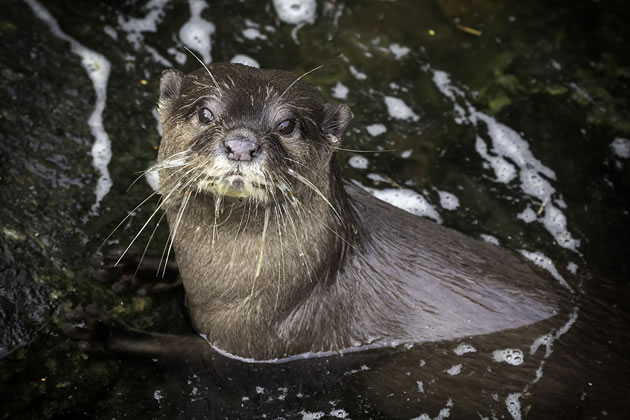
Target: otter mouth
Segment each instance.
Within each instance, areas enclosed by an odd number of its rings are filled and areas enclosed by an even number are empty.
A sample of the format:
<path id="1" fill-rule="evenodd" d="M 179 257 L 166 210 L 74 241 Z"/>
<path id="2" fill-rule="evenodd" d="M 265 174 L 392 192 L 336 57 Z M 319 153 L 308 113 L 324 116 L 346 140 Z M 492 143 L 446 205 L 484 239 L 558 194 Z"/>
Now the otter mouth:
<path id="1" fill-rule="evenodd" d="M 254 198 L 266 202 L 268 199 L 268 191 L 266 181 L 255 175 L 244 173 L 239 169 L 221 175 L 207 174 L 198 184 L 200 190 L 207 191 L 217 195 L 239 198 Z"/>

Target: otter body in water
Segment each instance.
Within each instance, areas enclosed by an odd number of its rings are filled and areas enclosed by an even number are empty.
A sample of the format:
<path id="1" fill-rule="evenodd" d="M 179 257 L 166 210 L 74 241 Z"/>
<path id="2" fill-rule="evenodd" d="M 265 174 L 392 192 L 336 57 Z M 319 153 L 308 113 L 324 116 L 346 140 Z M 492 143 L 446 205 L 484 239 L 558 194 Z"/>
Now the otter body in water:
<path id="1" fill-rule="evenodd" d="M 309 352 L 323 352 L 402 342 L 436 341 L 495 332 L 531 324 L 554 315 L 559 300 L 548 277 L 512 253 L 471 238 L 420 217 L 414 216 L 380 201 L 342 178 L 335 153 L 353 114 L 346 105 L 328 103 L 316 88 L 289 72 L 257 69 L 235 64 L 216 64 L 187 75 L 173 69 L 162 74 L 159 110 L 164 131 L 155 170 L 160 172 L 160 192 L 170 227 L 171 239 L 194 328 L 216 347 L 242 357 L 265 360 Z M 119 340 L 111 333 L 105 347 L 121 351 L 140 351 L 148 354 L 176 352 L 183 347 L 168 336 L 154 335 L 145 347 L 130 343 L 129 333 Z M 65 331 L 79 340 L 92 340 L 94 336 L 72 326 Z M 147 337 L 136 331 L 136 338 Z"/>
<path id="2" fill-rule="evenodd" d="M 216 64 L 188 75 L 172 70 L 163 74 L 159 107 L 164 133 L 159 152 L 160 189 L 169 222 L 174 249 L 194 328 L 218 347 L 236 355 L 260 359 L 276 358 L 304 352 L 337 350 L 379 342 L 406 341 L 432 341 L 493 332 L 525 325 L 553 316 L 555 308 L 554 294 L 547 293 L 552 286 L 519 257 L 383 203 L 343 179 L 334 154 L 353 114 L 347 106 L 327 102 L 317 89 L 288 72 L 256 69 L 240 65 Z"/>

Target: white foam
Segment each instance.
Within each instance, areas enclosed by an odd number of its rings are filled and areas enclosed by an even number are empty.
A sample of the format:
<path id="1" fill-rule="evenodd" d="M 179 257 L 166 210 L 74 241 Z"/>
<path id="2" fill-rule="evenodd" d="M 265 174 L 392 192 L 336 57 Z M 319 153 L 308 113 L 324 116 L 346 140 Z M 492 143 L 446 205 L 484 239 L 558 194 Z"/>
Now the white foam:
<path id="1" fill-rule="evenodd" d="M 358 169 L 367 169 L 368 165 L 368 159 L 362 156 L 355 155 L 350 158 L 348 162 L 351 167 Z"/>
<path id="2" fill-rule="evenodd" d="M 334 87 L 333 86 L 332 95 L 333 97 L 344 100 L 348 97 L 349 90 L 345 85 L 338 81 Z"/>
<path id="3" fill-rule="evenodd" d="M 477 136 L 475 146 L 476 150 L 486 161 L 490 165 L 494 171 L 496 179 L 499 182 L 507 184 L 517 177 L 516 168 L 510 163 L 502 157 L 498 156 L 492 156 L 488 153 L 485 141 L 481 138 Z"/>
<path id="4" fill-rule="evenodd" d="M 232 63 L 237 63 L 256 68 L 260 68 L 260 64 L 253 58 L 243 54 L 237 54 L 229 61 Z"/>
<path id="5" fill-rule="evenodd" d="M 536 220 L 537 218 L 536 212 L 534 212 L 530 207 L 526 207 L 521 213 L 517 214 L 517 216 L 516 217 L 522 220 L 526 223 L 530 223 Z"/>
<path id="6" fill-rule="evenodd" d="M 158 403 L 159 404 L 161 400 L 162 399 L 164 398 L 160 390 L 155 390 L 153 396 L 154 398 Z"/>
<path id="7" fill-rule="evenodd" d="M 159 172 L 157 171 L 148 171 L 146 172 L 145 173 L 145 180 L 150 187 L 151 187 L 153 191 L 158 191 L 160 186 L 160 181 Z"/>
<path id="8" fill-rule="evenodd" d="M 390 50 L 393 54 L 395 58 L 395 59 L 399 60 L 410 52 L 410 50 L 408 47 L 402 46 L 396 43 L 392 43 L 394 44 L 390 44 L 389 48 Z"/>
<path id="9" fill-rule="evenodd" d="M 619 158 L 626 159 L 630 158 L 630 140 L 623 138 L 615 138 L 613 142 L 609 145 L 615 155 L 617 155 Z"/>
<path id="10" fill-rule="evenodd" d="M 145 45 L 145 50 L 149 52 L 151 55 L 154 61 L 161 64 L 166 67 L 173 67 L 173 65 L 169 60 L 164 57 L 154 48 L 148 45 Z"/>
<path id="11" fill-rule="evenodd" d="M 508 412 L 514 420 L 522 420 L 521 409 L 519 399 L 521 395 L 520 393 L 512 393 L 507 396 L 505 402 Z"/>
<path id="12" fill-rule="evenodd" d="M 536 265 L 544 269 L 550 273 L 562 286 L 573 292 L 573 290 L 563 277 L 560 275 L 551 259 L 547 257 L 543 254 L 539 252 L 531 252 L 524 250 L 520 250 L 520 253 Z"/>
<path id="13" fill-rule="evenodd" d="M 578 269 L 578 265 L 577 264 L 573 262 L 569 262 L 566 267 L 569 272 L 574 275 L 576 274 Z"/>
<path id="14" fill-rule="evenodd" d="M 527 142 L 515 131 L 509 127 L 496 121 L 493 117 L 478 111 L 466 99 L 463 91 L 450 83 L 450 78 L 447 73 L 424 68 L 432 71 L 434 84 L 447 97 L 452 100 L 457 123 L 469 122 L 479 128 L 481 122 L 485 126 L 492 145 L 492 151 L 488 151 L 488 145 L 482 137 L 478 136 L 476 140 L 475 149 L 484 160 L 486 164 L 494 170 L 497 182 L 510 183 L 518 177 L 520 181 L 520 188 L 524 194 L 540 201 L 545 213 L 539 220 L 531 211 L 527 210 L 518 216 L 527 222 L 537 220 L 541 222 L 560 246 L 578 253 L 580 241 L 572 237 L 567 228 L 566 218 L 560 209 L 564 203 L 551 184 L 549 180 L 555 180 L 556 176 L 553 170 L 541 163 L 532 153 Z"/>
<path id="15" fill-rule="evenodd" d="M 442 220 L 441 217 L 435 208 L 420 194 L 410 189 L 399 188 L 376 189 L 359 185 L 367 191 L 374 195 L 375 197 L 403 210 L 416 215 L 427 217 L 441 224 Z"/>
<path id="16" fill-rule="evenodd" d="M 83 66 L 92 82 L 96 97 L 94 109 L 88 120 L 92 135 L 95 139 L 91 150 L 93 166 L 99 174 L 95 190 L 96 200 L 91 209 L 93 213 L 99 208 L 101 200 L 111 190 L 112 182 L 108 169 L 108 165 L 112 157 L 111 142 L 102 122 L 102 116 L 106 103 L 107 84 L 110 72 L 111 64 L 103 55 L 87 48 L 63 32 L 54 17 L 40 4 L 35 0 L 25 0 L 36 16 L 44 22 L 55 36 L 69 43 L 73 53 L 81 57 Z"/>
<path id="17" fill-rule="evenodd" d="M 316 0 L 273 0 L 273 5 L 280 20 L 286 23 L 296 25 L 306 23 L 313 24 L 316 19 Z"/>
<path id="18" fill-rule="evenodd" d="M 363 80 L 367 79 L 367 75 L 364 73 L 355 68 L 355 67 L 351 65 L 350 64 L 349 69 L 351 73 L 355 78 L 359 80 Z"/>
<path id="19" fill-rule="evenodd" d="M 463 354 L 476 352 L 477 351 L 475 347 L 469 344 L 464 343 L 460 343 L 453 351 L 457 356 L 462 356 Z"/>
<path id="20" fill-rule="evenodd" d="M 449 374 L 449 375 L 454 376 L 460 374 L 462 370 L 462 364 L 456 364 L 458 365 L 454 365 L 445 372 Z"/>
<path id="21" fill-rule="evenodd" d="M 480 234 L 481 239 L 488 243 L 499 246 L 499 242 L 498 238 L 488 234 Z"/>
<path id="22" fill-rule="evenodd" d="M 450 417 L 450 410 L 453 406 L 453 403 L 451 399 L 449 399 L 446 404 L 446 407 L 441 409 L 436 417 L 432 418 L 429 414 L 424 413 L 410 420 L 443 420 Z"/>
<path id="23" fill-rule="evenodd" d="M 211 37 L 215 31 L 215 26 L 211 22 L 207 21 L 201 17 L 201 12 L 209 5 L 203 0 L 189 0 L 189 6 L 191 15 L 189 20 L 179 29 L 179 37 L 183 44 L 189 48 L 198 52 L 201 56 L 202 61 L 207 64 L 212 62 L 211 53 L 212 44 Z"/>
<path id="24" fill-rule="evenodd" d="M 118 40 L 118 35 L 115 29 L 112 27 L 108 25 L 106 25 L 103 27 L 103 31 L 114 40 Z"/>
<path id="25" fill-rule="evenodd" d="M 413 112 L 413 111 L 402 99 L 395 97 L 390 96 L 386 96 L 384 100 L 388 110 L 389 115 L 393 118 L 398 119 L 406 119 L 414 121 L 419 121 L 419 116 Z"/>
<path id="26" fill-rule="evenodd" d="M 367 178 L 371 180 L 375 183 L 377 184 L 383 182 L 383 183 L 392 184 L 392 182 L 391 178 L 387 178 L 379 174 L 375 173 L 367 173 Z"/>
<path id="27" fill-rule="evenodd" d="M 172 47 L 167 50 L 167 52 L 173 56 L 176 62 L 182 65 L 186 63 L 187 59 L 187 55 L 173 47 Z"/>
<path id="28" fill-rule="evenodd" d="M 441 207 L 447 210 L 454 210 L 458 208 L 460 204 L 458 198 L 453 194 L 449 192 L 443 191 L 438 191 L 440 202 Z"/>
<path id="29" fill-rule="evenodd" d="M 382 124 L 371 124 L 366 127 L 367 132 L 372 136 L 378 136 L 387 132 L 387 128 Z"/>
<path id="30" fill-rule="evenodd" d="M 544 216 L 542 221 L 546 229 L 551 233 L 558 244 L 563 247 L 572 250 L 576 252 L 580 244 L 580 241 L 572 237 L 568 231 L 566 217 L 560 209 L 550 204 L 548 204 L 545 208 Z"/>
<path id="31" fill-rule="evenodd" d="M 329 415 L 332 417 L 346 419 L 344 418 L 348 418 L 348 414 L 345 410 L 341 409 L 335 409 L 330 411 Z"/>
<path id="32" fill-rule="evenodd" d="M 401 151 L 400 157 L 406 159 L 410 157 L 411 157 L 413 150 L 411 149 L 409 149 L 402 152 Z"/>
<path id="33" fill-rule="evenodd" d="M 424 393 L 424 386 L 422 381 L 416 381 L 417 387 L 417 392 L 422 393 Z"/>
<path id="34" fill-rule="evenodd" d="M 141 48 L 144 41 L 144 32 L 157 32 L 157 24 L 161 22 L 162 19 L 165 15 L 163 8 L 170 0 L 151 0 L 143 7 L 148 10 L 147 14 L 141 18 L 131 18 L 127 19 L 121 16 L 118 17 L 118 21 L 120 28 L 124 30 L 127 34 L 127 39 L 134 47 L 137 50 Z"/>
<path id="35" fill-rule="evenodd" d="M 263 34 L 256 28 L 247 28 L 242 31 L 243 36 L 248 39 L 253 40 L 259 39 L 266 40 L 267 36 Z"/>
<path id="36" fill-rule="evenodd" d="M 522 351 L 518 349 L 511 349 L 507 348 L 509 349 L 495 350 L 493 353 L 493 358 L 495 362 L 501 362 L 509 364 L 514 366 L 518 366 L 524 363 L 524 355 Z"/>
<path id="37" fill-rule="evenodd" d="M 304 411 L 299 412 L 299 414 L 302 414 L 302 420 L 317 420 L 323 418 L 325 415 L 325 413 L 320 411 L 321 412 L 310 412 L 306 411 L 302 410 Z"/>

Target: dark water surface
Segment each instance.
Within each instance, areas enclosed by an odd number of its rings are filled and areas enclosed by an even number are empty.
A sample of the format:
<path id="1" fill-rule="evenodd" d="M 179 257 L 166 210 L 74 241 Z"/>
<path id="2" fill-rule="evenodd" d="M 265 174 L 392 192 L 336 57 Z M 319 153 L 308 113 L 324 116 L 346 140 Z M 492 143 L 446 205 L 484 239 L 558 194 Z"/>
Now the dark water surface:
<path id="1" fill-rule="evenodd" d="M 270 1 L 206 1 L 129 0 L 77 2 L 1 0 L 0 9 L 0 409 L 1 418 L 305 418 L 627 418 L 630 338 L 628 287 L 630 272 L 630 99 L 629 8 L 623 1 L 542 2 L 480 0 L 390 1 L 317 1 L 315 16 L 285 19 Z M 66 311 L 92 301 L 139 328 L 182 333 L 189 331 L 182 292 L 148 297 L 117 295 L 90 279 L 89 258 L 118 223 L 152 191 L 143 177 L 128 191 L 135 178 L 154 162 L 160 139 L 155 110 L 160 73 L 169 66 L 188 72 L 200 67 L 185 48 L 185 44 L 206 61 L 227 61 L 244 54 L 264 68 L 280 68 L 302 73 L 322 64 L 327 65 L 307 78 L 329 96 L 352 106 L 355 118 L 344 140 L 346 149 L 387 150 L 380 153 L 343 152 L 339 157 L 348 175 L 387 200 L 453 228 L 522 253 L 545 268 L 575 296 L 557 323 L 454 342 L 434 343 L 272 366 L 232 363 L 222 377 L 189 368 L 82 354 L 60 331 Z M 127 246 L 152 211 L 152 204 L 139 209 L 108 242 L 106 247 Z M 160 227 L 148 251 L 159 255 L 166 240 L 166 226 Z M 137 240 L 140 247 L 148 242 L 148 233 Z"/>

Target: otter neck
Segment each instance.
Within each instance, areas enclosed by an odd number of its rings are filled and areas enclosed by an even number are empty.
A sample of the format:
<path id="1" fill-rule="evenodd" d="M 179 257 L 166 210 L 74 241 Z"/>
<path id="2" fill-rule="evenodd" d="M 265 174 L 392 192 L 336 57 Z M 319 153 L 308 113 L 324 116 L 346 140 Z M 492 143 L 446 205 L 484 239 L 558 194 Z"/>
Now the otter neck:
<path id="1" fill-rule="evenodd" d="M 356 241 L 357 233 L 354 212 L 336 164 L 330 170 L 328 183 L 317 186 L 326 200 L 311 190 L 303 188 L 296 203 L 280 200 L 273 200 L 265 205 L 255 205 L 226 199 L 219 214 L 215 212 L 216 200 L 209 196 L 193 196 L 177 224 L 179 209 L 174 208 L 167 210 L 171 232 L 175 234 L 174 247 L 188 299 L 191 318 L 198 331 L 207 334 L 217 345 L 233 349 L 236 344 L 266 341 L 274 336 L 274 329 L 298 305 L 304 305 L 315 286 L 330 285 L 337 281 L 337 271 Z M 246 349 L 239 349 L 242 354 L 251 353 Z M 239 335 L 248 335 L 246 341 Z"/>

